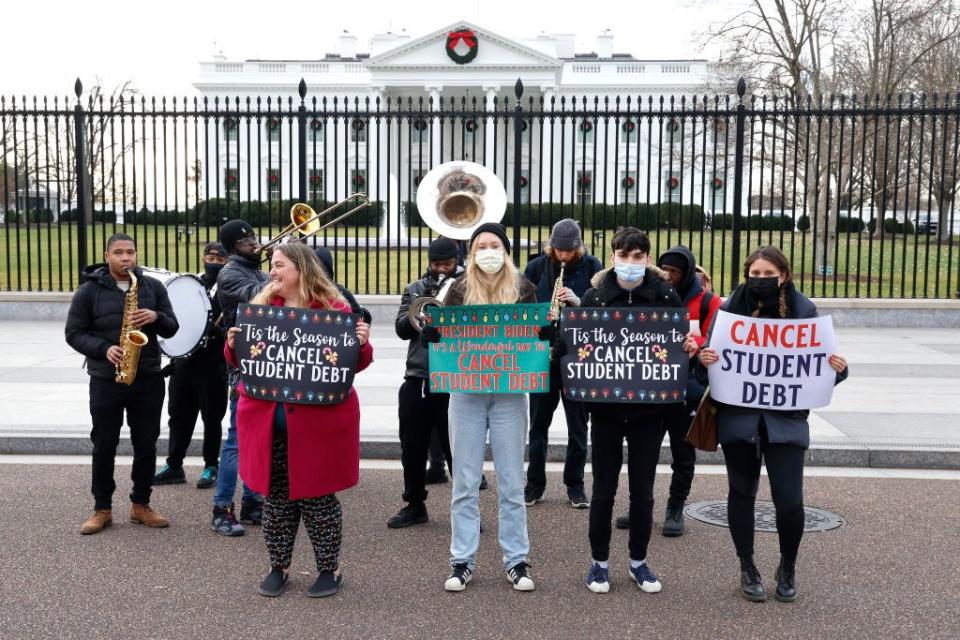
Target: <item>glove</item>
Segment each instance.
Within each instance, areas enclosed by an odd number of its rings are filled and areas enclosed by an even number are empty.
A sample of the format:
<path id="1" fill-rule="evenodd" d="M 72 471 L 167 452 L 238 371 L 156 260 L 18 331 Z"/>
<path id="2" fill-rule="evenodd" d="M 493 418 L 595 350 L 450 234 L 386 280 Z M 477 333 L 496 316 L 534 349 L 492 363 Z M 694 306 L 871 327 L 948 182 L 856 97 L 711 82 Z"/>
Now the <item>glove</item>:
<path id="1" fill-rule="evenodd" d="M 430 343 L 439 343 L 441 338 L 439 330 L 436 327 L 428 326 L 423 327 L 420 337 L 421 345 L 426 348 L 428 347 Z"/>
<path id="2" fill-rule="evenodd" d="M 549 341 L 552 347 L 555 343 L 558 335 L 556 326 L 552 324 L 540 326 L 538 334 L 541 341 Z"/>

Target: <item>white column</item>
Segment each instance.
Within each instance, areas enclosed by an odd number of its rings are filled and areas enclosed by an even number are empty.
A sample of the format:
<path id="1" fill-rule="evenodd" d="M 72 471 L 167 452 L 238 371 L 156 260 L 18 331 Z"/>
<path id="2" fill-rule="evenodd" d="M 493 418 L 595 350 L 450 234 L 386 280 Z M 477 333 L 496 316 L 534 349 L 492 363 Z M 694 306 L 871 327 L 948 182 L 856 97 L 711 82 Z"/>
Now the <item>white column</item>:
<path id="1" fill-rule="evenodd" d="M 441 152 L 440 140 L 441 122 L 440 117 L 433 117 L 431 120 L 431 136 L 430 134 L 432 162 L 435 166 L 440 164 Z M 429 105 L 430 111 L 434 112 L 439 111 L 439 102 L 442 90 L 442 86 L 426 86 L 425 89 L 429 95 Z"/>
<path id="2" fill-rule="evenodd" d="M 543 151 L 543 158 L 540 170 L 543 182 L 543 198 L 546 203 L 551 197 L 551 167 L 553 167 L 553 148 L 555 144 L 559 144 L 559 140 L 554 140 L 555 124 L 553 120 L 545 119 L 541 134 L 544 138 L 541 144 Z M 556 96 L 556 87 L 543 87 L 544 102 L 543 107 L 543 112 L 550 112 L 555 107 L 552 103 Z M 554 172 L 552 185 L 553 191 L 552 196 L 554 201 L 559 201 L 559 168 L 553 168 Z M 531 190 L 534 185 L 530 184 Z M 563 157 L 561 152 L 559 158 Z"/>
<path id="3" fill-rule="evenodd" d="M 484 127 L 484 133 L 485 147 L 484 152 L 485 166 L 494 171 L 494 151 L 497 140 L 494 134 L 494 117 L 487 117 Z M 497 94 L 500 88 L 499 86 L 482 86 L 485 95 L 484 104 L 485 111 L 490 112 L 494 111 Z"/>

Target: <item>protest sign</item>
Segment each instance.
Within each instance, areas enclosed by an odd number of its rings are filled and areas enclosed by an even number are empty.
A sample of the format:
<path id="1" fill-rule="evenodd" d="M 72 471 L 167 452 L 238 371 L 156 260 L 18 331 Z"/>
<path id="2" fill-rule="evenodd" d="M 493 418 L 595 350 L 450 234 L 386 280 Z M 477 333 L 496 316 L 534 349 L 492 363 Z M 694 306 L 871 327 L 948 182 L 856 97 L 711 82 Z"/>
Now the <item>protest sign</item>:
<path id="1" fill-rule="evenodd" d="M 359 355 L 360 343 L 356 335 L 356 325 L 360 315 L 325 310 L 240 304 L 237 325 L 242 330 L 235 336 L 235 348 L 241 377 L 248 395 L 272 401 L 299 404 L 335 404 L 345 400 L 351 388 Z"/>
<path id="2" fill-rule="evenodd" d="M 560 324 L 561 336 L 567 347 L 567 354 L 561 359 L 561 372 L 565 397 L 591 402 L 648 403 L 675 403 L 685 400 L 689 358 L 682 346 L 689 327 L 689 314 L 686 308 L 587 308 L 564 310 Z"/>
<path id="3" fill-rule="evenodd" d="M 719 311 L 708 345 L 718 352 L 720 360 L 708 368 L 711 395 L 714 400 L 731 405 L 782 410 L 808 409 L 827 406 L 830 402 L 835 382 L 835 371 L 829 366 L 828 357 L 835 352 L 835 339 L 831 317 L 799 319 L 761 319 Z"/>
<path id="4" fill-rule="evenodd" d="M 430 323 L 440 331 L 442 341 L 429 345 L 430 390 L 439 393 L 534 393 L 549 391 L 549 344 L 538 337 L 539 327 L 547 324 L 548 304 L 514 304 L 510 305 L 482 305 L 428 308 Z"/>

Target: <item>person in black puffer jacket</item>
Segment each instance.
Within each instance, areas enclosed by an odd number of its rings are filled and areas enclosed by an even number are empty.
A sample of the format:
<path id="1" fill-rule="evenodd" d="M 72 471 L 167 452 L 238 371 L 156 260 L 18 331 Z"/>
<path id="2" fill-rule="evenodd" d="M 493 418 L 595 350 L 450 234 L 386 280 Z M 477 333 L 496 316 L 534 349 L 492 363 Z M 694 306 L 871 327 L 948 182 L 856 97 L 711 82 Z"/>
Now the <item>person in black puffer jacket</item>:
<path id="1" fill-rule="evenodd" d="M 775 598 L 783 603 L 796 600 L 795 565 L 805 525 L 803 498 L 803 475 L 805 451 L 809 446 L 808 410 L 783 411 L 729 405 L 715 401 L 718 440 L 723 450 L 728 479 L 728 518 L 730 531 L 741 566 L 740 594 L 749 601 L 765 601 L 767 596 L 754 561 L 754 511 L 761 470 L 761 462 L 765 462 L 775 508 L 781 558 L 776 574 Z M 764 318 L 813 318 L 817 316 L 816 306 L 794 287 L 789 261 L 777 247 L 765 246 L 753 252 L 746 260 L 743 274 L 745 280 L 719 308 L 737 315 Z M 720 359 L 717 351 L 707 346 L 700 351 L 696 375 L 705 384 L 708 379 L 707 369 Z M 847 378 L 848 368 L 845 358 L 834 353 L 827 359 L 835 374 L 835 385 Z"/>
<path id="2" fill-rule="evenodd" d="M 107 263 L 88 266 L 81 275 L 82 283 L 72 298 L 65 329 L 66 342 L 74 349 L 86 357 L 86 366 L 90 379 L 90 410 L 93 424 L 92 487 L 95 513 L 80 526 L 83 534 L 97 533 L 112 522 L 112 496 L 115 489 L 114 462 L 125 411 L 134 450 L 130 520 L 154 527 L 165 527 L 169 522 L 150 509 L 149 504 L 156 461 L 156 444 L 160 431 L 160 418 L 165 392 L 163 378 L 160 373 L 160 354 L 157 339 L 173 337 L 179 327 L 164 286 L 157 280 L 145 276 L 136 265 L 137 255 L 135 242 L 128 234 L 116 233 L 109 238 L 104 256 Z M 129 316 L 132 324 L 147 335 L 148 343 L 141 348 L 135 381 L 129 385 L 115 382 L 116 367 L 121 361 L 123 349 L 119 346 L 127 293 L 131 287 L 130 269 L 137 277 L 137 310 Z"/>
<path id="3" fill-rule="evenodd" d="M 613 510 L 623 458 L 623 443 L 626 438 L 628 449 L 630 574 L 642 591 L 654 593 L 661 591 L 661 583 L 647 564 L 647 550 L 652 528 L 653 486 L 669 405 L 643 404 L 586 403 L 591 415 L 591 433 L 593 480 L 589 532 L 592 560 L 586 579 L 587 587 L 596 594 L 609 591 L 608 563 Z M 660 270 L 650 264 L 650 240 L 637 228 L 627 227 L 617 232 L 612 241 L 610 259 L 614 267 L 596 274 L 592 280 L 593 287 L 583 297 L 581 307 L 683 307 L 681 299 Z"/>
<path id="4" fill-rule="evenodd" d="M 450 394 L 431 392 L 428 379 L 429 369 L 428 350 L 421 344 L 420 335 L 409 322 L 408 311 L 413 301 L 425 296 L 436 297 L 441 286 L 440 277 L 460 277 L 464 269 L 457 264 L 457 247 L 455 242 L 447 238 L 439 238 L 431 242 L 428 250 L 429 268 L 423 277 L 411 283 L 405 288 L 395 322 L 396 335 L 409 342 L 404 379 L 398 394 L 399 426 L 404 476 L 404 489 L 402 499 L 408 504 L 388 520 L 388 528 L 401 528 L 427 522 L 428 518 L 425 502 L 427 496 L 425 467 L 432 436 L 436 433 L 448 465 L 452 468 L 447 416 Z"/>
<path id="5" fill-rule="evenodd" d="M 320 246 L 313 249 L 315 255 L 328 278 L 335 284 L 341 294 L 350 306 L 353 313 L 357 313 L 361 315 L 364 321 L 369 325 L 372 321 L 372 315 L 369 310 L 360 305 L 351 291 L 339 284 L 336 280 L 335 275 L 333 255 L 326 247 Z"/>

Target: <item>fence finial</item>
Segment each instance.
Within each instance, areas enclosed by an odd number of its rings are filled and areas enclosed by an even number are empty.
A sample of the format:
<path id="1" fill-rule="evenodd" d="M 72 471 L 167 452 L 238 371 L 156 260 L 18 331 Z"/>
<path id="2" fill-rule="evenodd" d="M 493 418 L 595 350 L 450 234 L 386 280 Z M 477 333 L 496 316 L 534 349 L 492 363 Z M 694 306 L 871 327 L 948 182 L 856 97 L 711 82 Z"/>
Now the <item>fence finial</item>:
<path id="1" fill-rule="evenodd" d="M 302 77 L 298 86 L 298 92 L 302 102 L 305 99 L 307 88 L 305 81 Z"/>
<path id="2" fill-rule="evenodd" d="M 518 78 L 515 84 L 515 94 L 518 101 L 522 97 L 524 88 L 522 82 L 520 78 Z"/>
<path id="3" fill-rule="evenodd" d="M 737 86 L 737 94 L 741 102 L 746 92 L 746 83 L 745 78 L 741 77 L 738 81 Z"/>
<path id="4" fill-rule="evenodd" d="M 81 81 L 79 77 L 77 77 L 74 87 L 75 94 L 78 99 L 80 98 L 83 90 L 83 86 Z"/>

